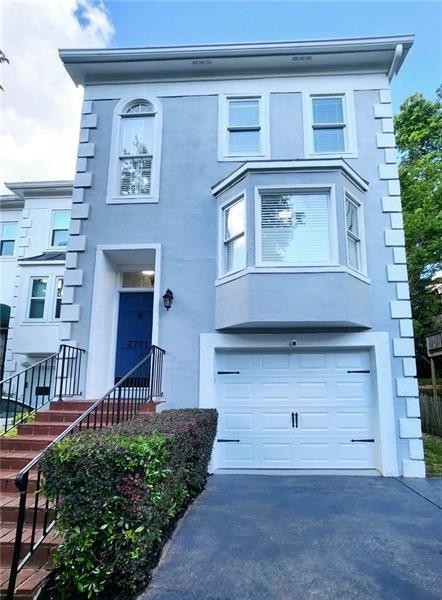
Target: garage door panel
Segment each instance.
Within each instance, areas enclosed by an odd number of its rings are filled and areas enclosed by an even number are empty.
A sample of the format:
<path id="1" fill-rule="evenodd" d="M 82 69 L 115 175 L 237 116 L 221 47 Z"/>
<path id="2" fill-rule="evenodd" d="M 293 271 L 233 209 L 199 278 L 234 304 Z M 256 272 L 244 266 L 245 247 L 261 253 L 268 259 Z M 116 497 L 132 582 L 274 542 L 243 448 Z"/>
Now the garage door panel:
<path id="1" fill-rule="evenodd" d="M 236 442 L 219 443 L 220 466 L 227 468 L 374 468 L 376 464 L 375 443 L 354 443 L 351 439 L 374 439 L 371 373 L 348 373 L 349 369 L 370 371 L 370 355 L 362 350 L 354 352 L 253 352 L 246 357 L 243 353 L 230 354 L 228 362 L 222 355 L 218 364 L 223 369 L 238 372 L 217 376 L 217 405 L 220 414 L 219 419 L 218 438 L 240 441 Z M 296 427 L 295 412 L 298 418 Z"/>

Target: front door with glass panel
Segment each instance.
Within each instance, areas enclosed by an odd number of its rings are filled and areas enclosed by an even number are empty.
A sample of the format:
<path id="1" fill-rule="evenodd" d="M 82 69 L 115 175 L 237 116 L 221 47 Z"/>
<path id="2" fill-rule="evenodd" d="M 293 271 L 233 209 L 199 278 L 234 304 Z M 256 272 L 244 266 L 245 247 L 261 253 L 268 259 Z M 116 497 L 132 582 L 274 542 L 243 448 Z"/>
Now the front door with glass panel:
<path id="1" fill-rule="evenodd" d="M 116 382 L 123 377 L 139 362 L 148 354 L 151 348 L 152 334 L 153 302 L 153 292 L 120 292 L 118 322 L 115 376 Z"/>

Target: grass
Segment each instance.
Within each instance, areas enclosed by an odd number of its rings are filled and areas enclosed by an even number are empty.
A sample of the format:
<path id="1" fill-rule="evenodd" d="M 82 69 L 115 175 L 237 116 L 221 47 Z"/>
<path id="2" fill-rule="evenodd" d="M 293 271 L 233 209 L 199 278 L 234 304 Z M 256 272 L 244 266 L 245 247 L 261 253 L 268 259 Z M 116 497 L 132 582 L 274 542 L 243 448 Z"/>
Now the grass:
<path id="1" fill-rule="evenodd" d="M 10 429 L 5 433 L 2 435 L 2 439 L 13 437 L 18 434 L 18 426 L 21 424 L 31 423 L 35 420 L 36 416 L 36 412 L 35 412 L 28 414 L 24 415 L 23 420 L 20 424 L 15 427 Z M 19 414 L 15 417 L 17 421 L 21 419 L 21 414 Z"/>
<path id="2" fill-rule="evenodd" d="M 429 477 L 442 477 L 442 438 L 440 437 L 427 434 L 424 434 L 424 448 L 426 467 L 426 475 Z"/>

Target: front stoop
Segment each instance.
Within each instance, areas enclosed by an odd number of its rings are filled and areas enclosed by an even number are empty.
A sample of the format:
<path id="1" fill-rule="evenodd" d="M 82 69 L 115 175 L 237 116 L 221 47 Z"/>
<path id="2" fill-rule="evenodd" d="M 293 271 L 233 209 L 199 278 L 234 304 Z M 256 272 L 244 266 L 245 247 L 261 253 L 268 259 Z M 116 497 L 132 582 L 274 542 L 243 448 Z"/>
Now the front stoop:
<path id="1" fill-rule="evenodd" d="M 0 493 L 0 514 L 2 526 L 0 537 L 0 598 L 5 598 L 9 579 L 9 570 L 12 558 L 16 529 L 19 501 L 19 496 L 15 483 L 15 478 L 19 470 L 25 466 L 92 405 L 93 400 L 67 400 L 51 402 L 48 410 L 42 410 L 37 413 L 34 422 L 20 425 L 16 436 L 0 439 Z M 51 556 L 61 540 L 50 533 L 18 574 L 14 600 L 27 600 L 36 598 L 52 569 Z M 29 478 L 27 505 L 30 509 L 25 519 L 22 548 L 24 555 L 28 550 L 27 542 L 30 540 L 32 529 L 33 508 L 35 500 L 33 493 L 36 488 L 36 472 L 30 471 Z M 162 402 L 152 402 L 142 406 L 139 412 L 140 416 L 156 412 L 157 406 Z M 38 540 L 38 528 L 43 522 L 44 510 L 38 509 L 36 519 L 36 537 Z"/>

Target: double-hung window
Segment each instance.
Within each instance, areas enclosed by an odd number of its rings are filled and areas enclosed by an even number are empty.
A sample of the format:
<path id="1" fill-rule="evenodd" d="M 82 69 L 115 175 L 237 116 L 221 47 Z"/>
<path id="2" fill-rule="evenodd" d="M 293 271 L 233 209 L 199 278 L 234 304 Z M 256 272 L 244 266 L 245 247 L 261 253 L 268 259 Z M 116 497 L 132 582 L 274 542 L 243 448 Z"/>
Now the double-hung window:
<path id="1" fill-rule="evenodd" d="M 313 149 L 314 153 L 321 154 L 334 154 L 345 153 L 347 150 L 347 128 L 345 111 L 344 96 L 335 95 L 337 96 L 314 96 L 311 98 L 312 106 Z"/>
<path id="2" fill-rule="evenodd" d="M 5 222 L 0 224 L 0 232 L 1 236 L 0 243 L 0 256 L 12 256 L 14 255 L 16 235 L 17 235 L 17 222 Z"/>
<path id="3" fill-rule="evenodd" d="M 133 197 L 151 194 L 151 178 L 154 143 L 154 125 L 155 113 L 152 104 L 146 101 L 140 101 L 129 106 L 121 115 L 119 151 L 120 173 L 119 191 L 121 196 Z"/>
<path id="4" fill-rule="evenodd" d="M 255 156 L 263 154 L 262 125 L 262 100 L 258 97 L 242 98 L 227 98 L 227 154 L 230 156 Z"/>
<path id="5" fill-rule="evenodd" d="M 54 319 L 60 319 L 61 311 L 62 299 L 63 295 L 64 281 L 63 277 L 56 277 L 55 284 L 55 291 L 54 314 Z"/>
<path id="6" fill-rule="evenodd" d="M 51 236 L 50 243 L 51 247 L 66 247 L 68 243 L 70 215 L 70 211 L 66 210 L 62 210 L 53 212 L 52 221 Z"/>
<path id="7" fill-rule="evenodd" d="M 245 221 L 245 199 L 242 198 L 223 208 L 223 249 L 222 274 L 234 272 L 244 269 L 246 265 Z"/>
<path id="8" fill-rule="evenodd" d="M 347 264 L 350 268 L 360 272 L 364 271 L 362 246 L 361 225 L 361 206 L 349 196 L 347 194 L 345 199 L 346 213 L 346 235 L 347 257 Z"/>
<path id="9" fill-rule="evenodd" d="M 45 307 L 48 284 L 48 277 L 33 277 L 31 280 L 30 299 L 29 303 L 28 316 L 29 319 L 45 319 Z"/>
<path id="10" fill-rule="evenodd" d="M 329 264 L 331 260 L 329 211 L 330 195 L 327 191 L 312 192 L 283 193 L 275 192 L 261 192 L 260 201 L 260 243 L 258 249 L 258 263 L 263 266 L 313 266 Z"/>

